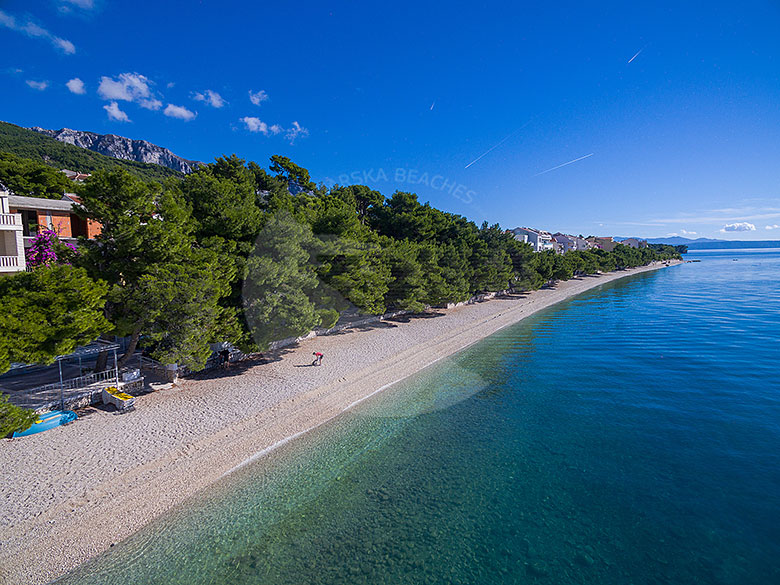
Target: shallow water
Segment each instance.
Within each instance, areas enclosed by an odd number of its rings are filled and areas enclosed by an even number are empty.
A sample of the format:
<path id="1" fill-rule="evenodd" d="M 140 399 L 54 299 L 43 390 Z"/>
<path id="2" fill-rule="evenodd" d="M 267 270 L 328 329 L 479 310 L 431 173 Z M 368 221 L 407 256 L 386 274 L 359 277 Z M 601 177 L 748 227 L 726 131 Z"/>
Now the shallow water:
<path id="1" fill-rule="evenodd" d="M 557 584 L 702 583 L 742 585 L 780 583 L 780 383 L 777 376 L 780 347 L 780 250 L 690 253 L 702 262 L 634 276 L 595 289 L 506 329 L 375 396 L 330 423 L 242 469 L 64 579 L 62 584 L 545 583 Z"/>

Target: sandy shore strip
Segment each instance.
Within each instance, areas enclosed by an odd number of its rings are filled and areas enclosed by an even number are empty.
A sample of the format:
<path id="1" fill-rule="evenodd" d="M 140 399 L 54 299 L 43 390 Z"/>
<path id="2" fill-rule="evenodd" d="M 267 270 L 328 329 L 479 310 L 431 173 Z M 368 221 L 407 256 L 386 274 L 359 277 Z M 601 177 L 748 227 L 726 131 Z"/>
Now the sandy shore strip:
<path id="1" fill-rule="evenodd" d="M 664 267 L 660 262 L 646 267 L 561 282 L 556 287 L 441 311 L 439 315 L 389 321 L 339 334 L 307 340 L 286 351 L 274 362 L 253 366 L 237 365 L 227 372 L 217 372 L 182 381 L 177 387 L 137 398 L 134 412 L 118 415 L 98 409 L 70 425 L 20 439 L 0 441 L 0 469 L 4 470 L 0 500 L 0 584 L 45 584 L 123 540 L 151 520 L 272 446 L 319 426 L 370 395 L 479 340 L 546 307 L 619 278 Z M 324 353 L 323 367 L 310 367 L 314 350 Z"/>

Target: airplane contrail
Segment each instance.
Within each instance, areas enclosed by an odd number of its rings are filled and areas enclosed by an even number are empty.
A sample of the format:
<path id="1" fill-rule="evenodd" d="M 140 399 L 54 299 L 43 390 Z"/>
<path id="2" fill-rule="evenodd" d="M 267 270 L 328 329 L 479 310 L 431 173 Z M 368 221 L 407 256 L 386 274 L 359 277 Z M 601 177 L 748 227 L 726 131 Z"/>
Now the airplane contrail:
<path id="1" fill-rule="evenodd" d="M 434 108 L 436 102 L 434 101 L 436 100 L 434 100 L 430 107 L 431 112 Z"/>
<path id="2" fill-rule="evenodd" d="M 637 58 L 642 51 L 644 49 L 641 49 L 626 63 L 629 64 L 635 59 Z"/>
<path id="3" fill-rule="evenodd" d="M 550 172 L 563 167 L 577 162 L 590 157 L 594 155 L 594 153 L 591 153 L 575 159 L 556 166 L 538 173 L 534 177 Z"/>
<path id="4" fill-rule="evenodd" d="M 474 164 L 505 142 L 510 138 L 514 136 L 527 126 L 531 121 L 530 119 L 529 121 L 512 133 L 506 137 L 465 166 L 464 169 L 467 169 Z"/>

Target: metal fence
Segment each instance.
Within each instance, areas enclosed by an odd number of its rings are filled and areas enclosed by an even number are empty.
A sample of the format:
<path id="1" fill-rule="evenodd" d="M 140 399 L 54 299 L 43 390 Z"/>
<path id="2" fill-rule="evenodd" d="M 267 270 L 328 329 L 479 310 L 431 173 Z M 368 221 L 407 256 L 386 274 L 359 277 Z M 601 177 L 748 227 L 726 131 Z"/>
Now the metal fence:
<path id="1" fill-rule="evenodd" d="M 57 382 L 35 387 L 25 391 L 29 393 L 44 393 L 53 390 L 60 391 L 60 389 L 67 390 L 85 388 L 99 382 L 110 381 L 112 385 L 117 383 L 117 374 L 113 369 L 65 380 L 61 383 Z"/>
<path id="2" fill-rule="evenodd" d="M 19 391 L 14 392 L 12 396 L 12 402 L 20 407 L 38 409 L 42 406 L 61 401 L 67 403 L 82 396 L 82 395 L 101 390 L 105 387 L 116 385 L 117 379 L 114 369 L 65 380 L 61 382 L 51 383 Z"/>

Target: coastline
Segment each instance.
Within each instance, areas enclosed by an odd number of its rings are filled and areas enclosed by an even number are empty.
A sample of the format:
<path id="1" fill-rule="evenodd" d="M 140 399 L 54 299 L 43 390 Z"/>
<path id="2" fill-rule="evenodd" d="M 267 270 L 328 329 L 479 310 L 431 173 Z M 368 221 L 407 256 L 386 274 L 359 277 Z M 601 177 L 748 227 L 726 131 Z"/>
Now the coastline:
<path id="1" fill-rule="evenodd" d="M 182 381 L 178 387 L 138 398 L 136 411 L 120 416 L 97 409 L 80 423 L 0 444 L 0 465 L 7 471 L 0 501 L 0 528 L 5 533 L 0 549 L 0 583 L 46 583 L 88 560 L 187 498 L 237 468 L 339 415 L 349 408 L 423 368 L 545 308 L 603 284 L 635 274 L 665 267 L 662 262 L 649 266 L 558 283 L 557 287 L 438 312 L 440 316 L 397 320 L 329 336 L 305 340 L 296 347 L 283 350 L 278 361 Z M 323 368 L 308 367 L 314 349 L 326 354 Z"/>

